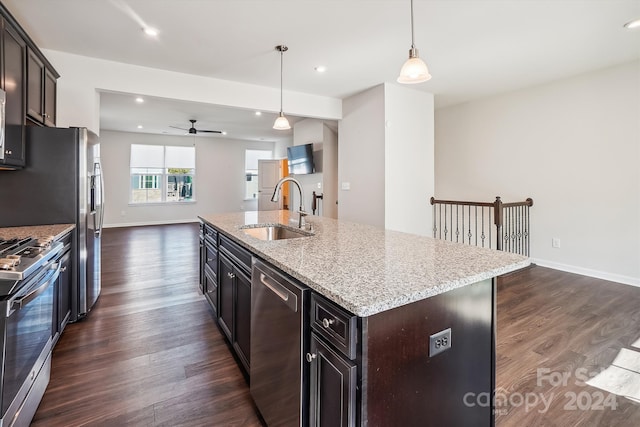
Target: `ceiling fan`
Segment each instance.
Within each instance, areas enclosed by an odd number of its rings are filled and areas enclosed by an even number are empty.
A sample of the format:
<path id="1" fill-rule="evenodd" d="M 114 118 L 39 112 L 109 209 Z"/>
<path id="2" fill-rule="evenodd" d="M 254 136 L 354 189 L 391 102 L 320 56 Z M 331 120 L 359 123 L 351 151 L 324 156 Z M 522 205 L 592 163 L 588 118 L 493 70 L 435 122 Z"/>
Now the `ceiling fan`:
<path id="1" fill-rule="evenodd" d="M 212 130 L 196 129 L 195 126 L 196 120 L 194 119 L 190 119 L 191 125 L 192 126 L 188 129 L 182 128 L 174 126 L 169 126 L 169 127 L 186 131 L 190 134 L 194 135 L 200 133 L 214 133 L 221 134 L 224 132 L 217 130 Z"/>

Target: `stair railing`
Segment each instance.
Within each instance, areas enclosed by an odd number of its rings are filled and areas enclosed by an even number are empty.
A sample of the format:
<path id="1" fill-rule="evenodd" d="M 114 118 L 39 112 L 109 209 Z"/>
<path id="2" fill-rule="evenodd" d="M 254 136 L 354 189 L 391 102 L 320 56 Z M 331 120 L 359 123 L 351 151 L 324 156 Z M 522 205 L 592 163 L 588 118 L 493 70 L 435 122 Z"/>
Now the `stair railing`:
<path id="1" fill-rule="evenodd" d="M 438 200 L 431 196 L 430 202 L 433 207 L 433 237 L 460 243 L 496 249 L 528 256 L 530 252 L 530 209 L 533 205 L 533 200 L 529 198 L 522 202 L 503 203 L 499 195 L 494 202 L 481 202 Z"/>

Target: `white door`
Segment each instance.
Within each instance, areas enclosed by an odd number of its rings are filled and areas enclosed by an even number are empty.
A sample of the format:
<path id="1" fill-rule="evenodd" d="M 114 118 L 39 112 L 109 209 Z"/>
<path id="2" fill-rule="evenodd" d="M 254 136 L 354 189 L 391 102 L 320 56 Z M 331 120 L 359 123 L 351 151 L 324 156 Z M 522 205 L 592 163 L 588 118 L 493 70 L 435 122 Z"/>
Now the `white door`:
<path id="1" fill-rule="evenodd" d="M 276 210 L 281 209 L 281 202 L 271 202 L 271 198 L 275 187 L 281 176 L 280 166 L 281 162 L 280 160 L 262 160 L 258 160 L 258 184 L 259 188 L 258 203 L 258 210 Z"/>

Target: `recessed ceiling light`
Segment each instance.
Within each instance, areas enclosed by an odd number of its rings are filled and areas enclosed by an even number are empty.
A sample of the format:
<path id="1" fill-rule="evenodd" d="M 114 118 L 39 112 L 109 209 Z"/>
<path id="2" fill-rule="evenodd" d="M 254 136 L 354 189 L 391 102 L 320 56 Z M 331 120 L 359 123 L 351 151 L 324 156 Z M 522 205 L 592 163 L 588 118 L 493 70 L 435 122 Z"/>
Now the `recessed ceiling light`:
<path id="1" fill-rule="evenodd" d="M 324 73 L 327 69 L 326 66 L 321 65 L 319 66 L 314 67 L 314 70 L 320 73 Z"/>
<path id="2" fill-rule="evenodd" d="M 158 35 L 158 31 L 155 29 L 151 27 L 147 27 L 143 28 L 144 33 L 148 35 L 148 36 L 155 37 Z"/>
<path id="3" fill-rule="evenodd" d="M 142 125 L 138 125 L 137 128 L 139 129 L 143 129 L 143 126 Z"/>
<path id="4" fill-rule="evenodd" d="M 257 116 L 261 116 L 262 115 L 261 111 L 256 111 L 255 114 Z"/>
<path id="5" fill-rule="evenodd" d="M 628 22 L 625 24 L 624 25 L 625 28 L 630 29 L 640 28 L 640 19 L 635 19 L 635 20 Z"/>
<path id="6" fill-rule="evenodd" d="M 144 99 L 140 97 L 138 97 L 134 100 L 138 103 L 144 103 Z"/>
<path id="7" fill-rule="evenodd" d="M 227 135 L 227 132 L 226 131 L 222 131 L 222 135 Z"/>

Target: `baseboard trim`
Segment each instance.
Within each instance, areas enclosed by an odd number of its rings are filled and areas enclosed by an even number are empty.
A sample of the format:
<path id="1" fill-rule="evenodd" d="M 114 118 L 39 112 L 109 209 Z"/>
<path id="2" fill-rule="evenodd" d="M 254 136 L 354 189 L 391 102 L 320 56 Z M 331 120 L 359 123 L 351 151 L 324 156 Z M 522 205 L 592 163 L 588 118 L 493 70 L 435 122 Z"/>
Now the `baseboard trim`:
<path id="1" fill-rule="evenodd" d="M 171 220 L 150 221 L 123 223 L 104 224 L 103 228 L 109 228 L 132 227 L 142 226 L 157 225 L 180 224 L 183 223 L 195 223 L 199 221 L 197 219 L 189 218 L 191 219 Z"/>
<path id="2" fill-rule="evenodd" d="M 578 274 L 628 285 L 638 287 L 640 287 L 640 279 L 628 276 L 620 275 L 591 269 L 544 260 L 531 258 L 532 262 L 540 266 L 562 271 Z"/>

